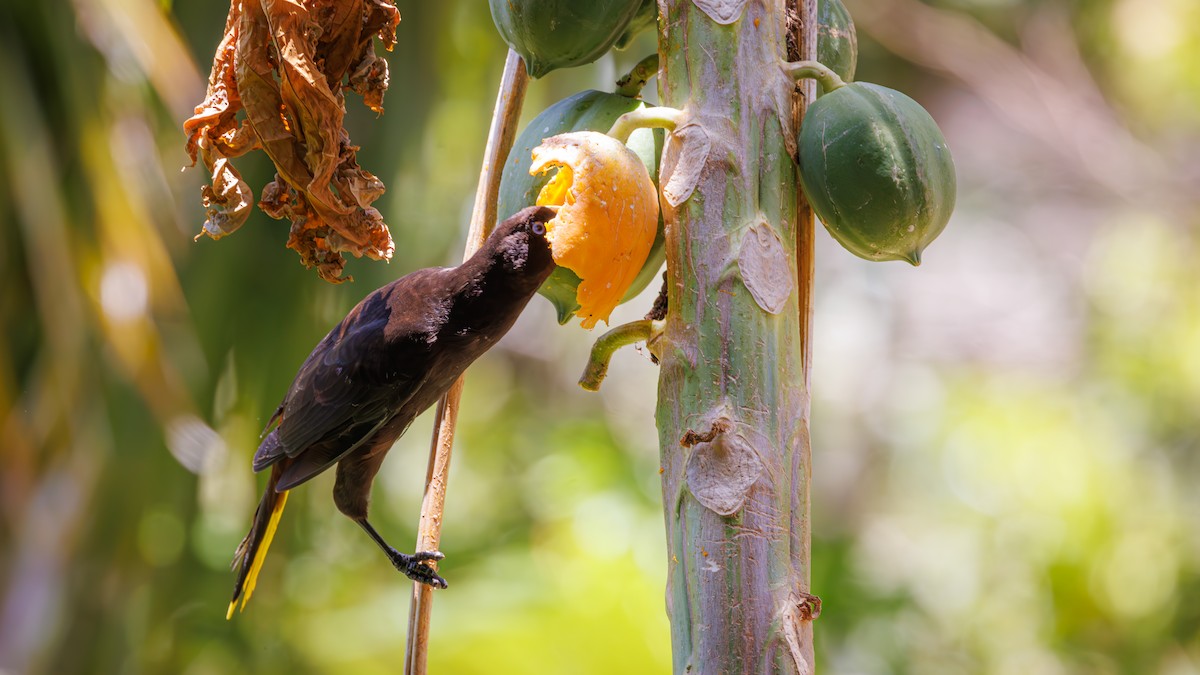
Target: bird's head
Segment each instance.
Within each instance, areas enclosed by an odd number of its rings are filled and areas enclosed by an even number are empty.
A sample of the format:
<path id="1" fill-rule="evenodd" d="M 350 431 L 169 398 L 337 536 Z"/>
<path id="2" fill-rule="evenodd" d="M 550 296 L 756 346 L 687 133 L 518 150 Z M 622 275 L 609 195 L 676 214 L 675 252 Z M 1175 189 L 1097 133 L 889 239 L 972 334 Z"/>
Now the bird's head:
<path id="1" fill-rule="evenodd" d="M 489 239 L 496 247 L 494 253 L 506 270 L 535 276 L 549 274 L 555 267 L 547 237 L 546 223 L 557 215 L 557 207 L 532 206 L 523 209 L 505 220 L 497 226 Z"/>

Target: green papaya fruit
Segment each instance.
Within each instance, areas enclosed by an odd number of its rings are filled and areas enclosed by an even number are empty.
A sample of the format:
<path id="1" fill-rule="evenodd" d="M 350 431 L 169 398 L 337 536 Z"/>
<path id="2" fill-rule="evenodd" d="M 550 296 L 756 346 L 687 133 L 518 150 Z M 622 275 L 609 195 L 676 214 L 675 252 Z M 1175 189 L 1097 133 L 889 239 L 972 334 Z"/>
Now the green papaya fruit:
<path id="1" fill-rule="evenodd" d="M 858 51 L 855 25 L 848 11 L 840 0 L 819 0 L 817 5 L 818 19 L 818 31 L 817 60 L 831 69 L 846 82 L 852 81 L 856 70 Z"/>
<path id="2" fill-rule="evenodd" d="M 619 50 L 625 49 L 640 32 L 656 24 L 658 15 L 658 9 L 656 0 L 642 0 L 641 5 L 627 27 L 615 43 L 614 47 Z"/>
<path id="3" fill-rule="evenodd" d="M 548 107 L 526 126 L 515 141 L 502 173 L 497 206 L 498 218 L 504 218 L 535 202 L 542 188 L 550 179 L 550 175 L 530 176 L 532 150 L 548 137 L 572 131 L 590 131 L 607 132 L 620 115 L 645 106 L 643 101 L 618 94 L 589 90 L 571 96 Z M 579 307 L 575 294 L 581 279 L 569 269 L 558 267 L 538 291 L 555 306 L 560 325 L 568 322 Z M 665 137 L 661 129 L 639 129 L 632 134 L 626 144 L 641 160 L 657 185 L 658 166 Z M 660 217 L 656 236 L 646 263 L 622 301 L 628 301 L 640 293 L 656 276 L 665 258 L 663 223 Z"/>
<path id="4" fill-rule="evenodd" d="M 523 57 L 530 77 L 538 78 L 556 69 L 591 63 L 608 51 L 620 39 L 643 4 L 642 0 L 489 0 L 492 17 L 501 37 Z"/>
<path id="5" fill-rule="evenodd" d="M 810 204 L 831 235 L 849 251 L 870 261 L 905 260 L 917 266 L 923 249 L 941 233 L 948 221 L 956 201 L 956 178 L 952 157 L 943 135 L 928 112 L 905 94 L 879 85 L 858 82 L 838 87 L 815 100 L 809 107 L 802 124 L 799 141 L 801 183 Z"/>

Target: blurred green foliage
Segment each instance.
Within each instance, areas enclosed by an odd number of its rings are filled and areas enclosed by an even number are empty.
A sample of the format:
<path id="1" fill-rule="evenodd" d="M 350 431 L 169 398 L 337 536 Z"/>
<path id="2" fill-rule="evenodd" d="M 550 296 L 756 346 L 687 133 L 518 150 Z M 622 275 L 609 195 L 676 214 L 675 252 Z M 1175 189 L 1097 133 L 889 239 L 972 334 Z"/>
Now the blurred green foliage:
<path id="1" fill-rule="evenodd" d="M 860 78 L 909 91 L 939 119 L 960 166 L 960 209 L 919 270 L 861 262 L 819 237 L 814 398 L 813 588 L 826 602 L 816 629 L 819 666 L 834 673 L 1200 673 L 1200 435 L 1196 420 L 1200 404 L 1200 192 L 1200 18 L 1191 0 L 970 1 L 846 3 L 861 23 Z M 222 618 L 232 583 L 228 560 L 249 522 L 258 488 L 248 465 L 259 431 L 311 347 L 362 294 L 412 268 L 453 262 L 459 255 L 504 49 L 479 2 L 403 2 L 386 115 L 376 118 L 349 96 L 349 128 L 363 164 L 389 186 L 379 205 L 397 241 L 393 263 L 350 262 L 356 282 L 333 288 L 302 268 L 284 246 L 287 225 L 257 213 L 241 231 L 220 242 L 191 240 L 201 227 L 200 168 L 186 171 L 180 124 L 198 101 L 227 7 L 197 0 L 59 0 L 0 4 L 0 567 L 0 671 L 12 673 L 396 672 L 402 663 L 410 587 L 329 501 L 330 476 L 295 492 L 252 603 L 231 623 Z M 654 408 L 656 369 L 632 352 L 619 355 L 599 396 L 574 386 L 592 335 L 556 324 L 550 305 L 537 299 L 512 333 L 469 373 L 442 538 L 450 589 L 436 595 L 431 672 L 665 672 L 670 664 Z M 396 446 L 377 483 L 373 512 L 379 528 L 397 542 L 414 539 L 430 425 L 425 417 Z M 629 50 L 531 83 L 524 119 L 576 90 L 603 88 L 654 47 L 646 33 Z M 888 6 L 940 34 L 918 40 L 885 19 Z M 265 158 L 249 156 L 239 165 L 255 188 L 270 176 Z M 614 323 L 642 314 L 646 297 L 620 309 Z"/>

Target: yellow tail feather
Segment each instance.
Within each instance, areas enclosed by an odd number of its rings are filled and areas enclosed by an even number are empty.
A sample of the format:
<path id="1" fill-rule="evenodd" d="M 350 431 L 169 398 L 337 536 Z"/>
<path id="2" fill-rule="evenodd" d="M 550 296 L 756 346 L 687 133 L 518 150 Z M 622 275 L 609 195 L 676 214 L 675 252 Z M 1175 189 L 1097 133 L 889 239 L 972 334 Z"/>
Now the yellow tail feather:
<path id="1" fill-rule="evenodd" d="M 273 508 L 264 534 L 255 552 L 240 595 L 240 610 L 244 610 L 246 604 L 255 589 L 257 577 L 261 569 L 271 542 L 275 533 L 287 500 L 288 490 L 279 493 Z M 226 616 L 227 620 L 231 619 L 239 600 L 235 598 L 230 604 Z M 268 489 L 272 489 L 269 485 Z"/>

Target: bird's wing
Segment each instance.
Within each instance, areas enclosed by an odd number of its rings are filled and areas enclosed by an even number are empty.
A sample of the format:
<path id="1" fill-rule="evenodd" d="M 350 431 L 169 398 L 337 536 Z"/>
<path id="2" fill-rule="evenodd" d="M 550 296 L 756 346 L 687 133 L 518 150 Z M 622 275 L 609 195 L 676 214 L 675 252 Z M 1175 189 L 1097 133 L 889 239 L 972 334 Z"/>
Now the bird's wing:
<path id="1" fill-rule="evenodd" d="M 310 467 L 305 472 L 311 477 L 373 437 L 421 386 L 429 371 L 426 308 L 426 278 L 436 270 L 421 270 L 370 294 L 321 341 L 301 367 L 282 404 L 278 427 L 266 437 L 255 456 L 254 467 L 258 471 L 286 456 Z"/>
<path id="2" fill-rule="evenodd" d="M 328 468 L 350 453 L 372 440 L 378 431 L 390 420 L 384 416 L 369 429 L 365 424 L 356 429 L 351 429 L 343 436 L 308 446 L 294 457 L 284 468 L 276 485 L 276 491 L 285 491 L 305 482 Z M 349 438 L 359 439 L 350 445 L 346 444 Z"/>

